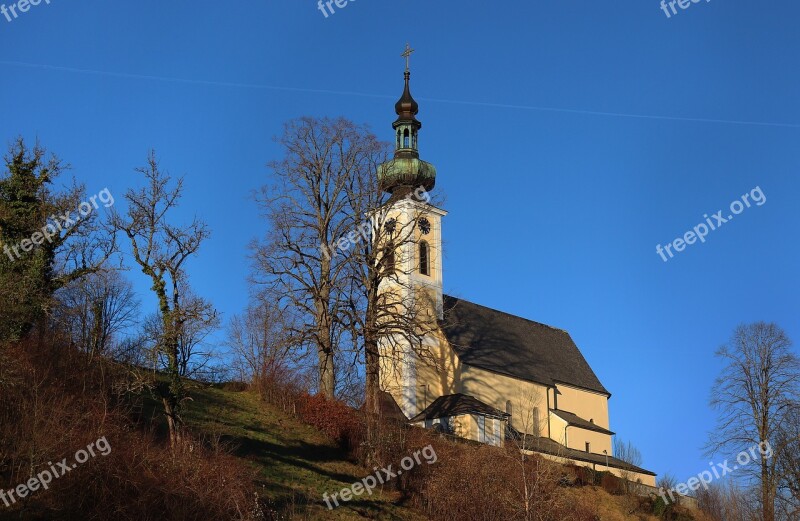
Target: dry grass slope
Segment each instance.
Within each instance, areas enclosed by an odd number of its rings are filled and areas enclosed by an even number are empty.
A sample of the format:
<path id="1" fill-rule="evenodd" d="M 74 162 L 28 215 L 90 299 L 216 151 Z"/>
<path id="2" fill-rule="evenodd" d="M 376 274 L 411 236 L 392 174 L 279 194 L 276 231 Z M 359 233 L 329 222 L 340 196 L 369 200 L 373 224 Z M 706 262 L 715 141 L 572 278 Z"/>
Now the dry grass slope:
<path id="1" fill-rule="evenodd" d="M 343 451 L 322 433 L 260 400 L 255 393 L 230 391 L 212 387 L 193 389 L 193 400 L 187 420 L 194 431 L 228 445 L 236 456 L 244 459 L 258 471 L 258 493 L 275 510 L 288 512 L 277 519 L 298 520 L 362 520 L 367 519 L 421 521 L 427 518 L 412 508 L 401 505 L 399 494 L 388 489 L 343 505 L 329 512 L 322 500 L 322 494 L 336 492 L 367 475 L 369 471 L 349 461 Z M 614 496 L 597 487 L 563 488 L 570 500 L 588 507 L 602 521 L 659 521 L 657 517 L 636 512 L 638 500 L 624 496 Z M 702 515 L 693 512 L 691 517 L 681 518 L 707 521 Z"/>

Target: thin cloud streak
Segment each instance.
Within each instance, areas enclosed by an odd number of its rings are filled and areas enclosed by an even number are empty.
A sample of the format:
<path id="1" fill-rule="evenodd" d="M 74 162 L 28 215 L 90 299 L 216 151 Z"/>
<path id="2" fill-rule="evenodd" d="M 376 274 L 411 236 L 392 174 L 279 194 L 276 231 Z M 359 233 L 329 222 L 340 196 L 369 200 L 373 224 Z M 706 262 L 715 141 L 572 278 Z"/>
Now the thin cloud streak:
<path id="1" fill-rule="evenodd" d="M 129 73 L 105 71 L 59 66 L 0 60 L 0 65 L 12 66 L 109 77 L 211 86 L 294 92 L 351 96 L 380 99 L 393 99 L 397 96 L 347 91 L 281 86 L 247 83 L 191 79 Z M 706 118 L 639 114 L 537 106 L 445 99 L 421 97 L 417 100 L 428 102 L 505 109 L 564 113 L 584 115 L 687 122 L 769 127 L 790 128 L 800 128 L 800 124 Z"/>

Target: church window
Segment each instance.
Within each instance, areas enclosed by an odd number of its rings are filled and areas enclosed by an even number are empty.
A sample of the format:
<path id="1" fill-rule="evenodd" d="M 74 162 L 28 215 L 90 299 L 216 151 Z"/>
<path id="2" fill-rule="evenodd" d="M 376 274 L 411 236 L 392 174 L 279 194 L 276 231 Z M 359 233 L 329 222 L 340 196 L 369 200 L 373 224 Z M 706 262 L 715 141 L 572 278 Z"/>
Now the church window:
<path id="1" fill-rule="evenodd" d="M 540 416 L 538 407 L 534 407 L 533 412 L 533 435 L 537 437 L 541 435 L 540 432 Z"/>
<path id="2" fill-rule="evenodd" d="M 387 250 L 384 256 L 384 265 L 386 274 L 389 275 L 394 274 L 396 267 L 396 263 L 395 248 L 394 244 L 390 243 L 387 246 Z"/>
<path id="3" fill-rule="evenodd" d="M 407 129 L 405 129 L 403 133 L 404 139 L 404 148 L 410 148 L 409 134 L 409 130 Z"/>
<path id="4" fill-rule="evenodd" d="M 419 272 L 423 275 L 430 276 L 430 271 L 429 246 L 427 242 L 423 241 L 419 245 Z"/>

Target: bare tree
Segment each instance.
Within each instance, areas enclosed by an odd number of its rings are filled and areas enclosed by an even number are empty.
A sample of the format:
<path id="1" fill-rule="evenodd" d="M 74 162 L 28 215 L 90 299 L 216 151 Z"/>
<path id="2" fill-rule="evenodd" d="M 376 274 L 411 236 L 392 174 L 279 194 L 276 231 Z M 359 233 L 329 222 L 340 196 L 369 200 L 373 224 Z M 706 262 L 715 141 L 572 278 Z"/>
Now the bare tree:
<path id="1" fill-rule="evenodd" d="M 381 194 L 374 172 L 377 168 L 376 163 L 369 175 L 358 178 L 348 191 L 349 204 L 353 216 L 365 216 L 354 224 L 354 230 L 360 230 L 361 240 L 350 241 L 348 308 L 352 338 L 361 344 L 359 351 L 364 353 L 365 373 L 366 411 L 377 415 L 382 370 L 401 370 L 402 364 L 416 361 L 434 363 L 431 348 L 425 341 L 439 329 L 439 313 L 438 304 L 424 286 L 414 279 L 414 274 L 418 271 L 417 250 L 420 234 L 419 223 L 426 213 L 431 198 L 423 187 L 407 187 L 390 195 Z"/>
<path id="2" fill-rule="evenodd" d="M 344 331 L 342 306 L 347 283 L 348 256 L 331 254 L 336 250 L 335 242 L 352 230 L 353 216 L 348 211 L 347 188 L 376 163 L 372 158 L 382 150 L 382 145 L 364 128 L 343 119 L 316 119 L 306 117 L 287 123 L 282 137 L 278 140 L 285 152 L 284 160 L 269 163 L 277 183 L 262 189 L 258 201 L 270 223 L 270 230 L 266 238 L 253 246 L 255 265 L 254 281 L 270 289 L 280 297 L 280 306 L 291 310 L 298 319 L 293 325 L 292 334 L 299 344 L 311 346 L 318 355 L 318 392 L 333 398 L 336 387 L 335 355 Z"/>
<path id="3" fill-rule="evenodd" d="M 140 304 L 130 282 L 114 270 L 91 274 L 68 285 L 56 294 L 58 302 L 54 319 L 58 326 L 67 330 L 73 343 L 81 350 L 85 352 L 90 361 L 97 355 L 103 355 L 113 347 L 111 343 L 121 340 L 117 336 L 136 322 Z"/>
<path id="4" fill-rule="evenodd" d="M 178 333 L 178 368 L 180 376 L 208 380 L 214 370 L 210 364 L 217 356 L 212 345 L 207 342 L 208 337 L 220 327 L 220 320 L 217 313 L 212 304 L 205 299 L 197 295 L 182 280 L 179 284 L 179 299 L 176 308 L 181 327 Z M 169 356 L 166 350 L 158 348 L 159 343 L 165 338 L 164 321 L 159 312 L 155 317 L 151 317 L 145 322 L 144 329 L 146 337 L 150 339 L 150 348 L 158 367 L 166 370 L 169 366 Z"/>
<path id="5" fill-rule="evenodd" d="M 639 467 L 643 464 L 643 459 L 640 451 L 630 442 L 625 442 L 615 435 L 613 442 L 613 449 L 614 457 L 632 466 Z M 630 491 L 631 486 L 635 473 L 628 469 L 619 469 L 620 475 L 623 479 L 626 492 Z"/>
<path id="6" fill-rule="evenodd" d="M 520 394 L 515 401 L 513 409 L 518 412 L 514 418 L 514 428 L 510 424 L 512 419 L 508 418 L 509 423 L 505 437 L 505 448 L 501 464 L 508 472 L 508 487 L 520 501 L 520 519 L 527 521 L 544 521 L 556 518 L 567 506 L 568 498 L 557 488 L 557 484 L 563 473 L 561 464 L 547 458 L 540 453 L 546 450 L 551 452 L 550 457 L 557 461 L 565 456 L 560 444 L 543 442 L 540 435 L 543 421 L 535 411 L 546 406 L 540 395 L 531 392 Z M 547 443 L 546 447 L 541 445 Z"/>
<path id="7" fill-rule="evenodd" d="M 775 445 L 782 448 L 777 459 L 777 471 L 780 478 L 779 487 L 779 510 L 784 519 L 795 519 L 800 518 L 800 403 L 788 404 L 786 420 L 781 431 L 778 435 L 778 439 Z"/>
<path id="8" fill-rule="evenodd" d="M 204 241 L 210 234 L 205 223 L 196 218 L 188 225 L 176 226 L 169 222 L 168 213 L 176 208 L 182 194 L 183 179 L 178 179 L 174 187 L 170 186 L 171 178 L 160 170 L 155 154 L 151 152 L 148 157 L 146 167 L 136 170 L 145 177 L 146 186 L 138 190 L 129 190 L 125 196 L 128 206 L 126 216 L 114 212 L 112 224 L 130 240 L 131 254 L 135 262 L 152 283 L 152 289 L 158 300 L 158 312 L 161 320 L 162 334 L 157 348 L 165 357 L 168 382 L 158 384 L 156 388 L 163 405 L 169 428 L 171 446 L 175 449 L 181 440 L 181 423 L 180 410 L 185 393 L 180 373 L 180 341 L 187 319 L 186 310 L 182 308 L 182 290 L 188 286 L 184 269 L 186 261 L 197 252 Z"/>
<path id="9" fill-rule="evenodd" d="M 789 420 L 790 404 L 796 403 L 800 394 L 800 361 L 791 350 L 791 342 L 781 328 L 771 323 L 758 322 L 737 327 L 730 342 L 716 352 L 725 365 L 715 383 L 710 404 L 719 412 L 718 426 L 711 436 L 708 446 L 708 454 L 724 451 L 735 453 L 763 443 L 770 443 L 773 449 L 771 458 L 762 451 L 760 460 L 754 465 L 743 467 L 740 474 L 754 479 L 759 484 L 762 521 L 774 521 L 777 494 L 781 479 L 778 463 L 782 459 L 785 447 L 777 444 L 779 436 Z"/>
<path id="10" fill-rule="evenodd" d="M 719 483 L 713 483 L 707 488 L 701 487 L 696 491 L 698 508 L 712 521 L 761 521 L 761 514 L 758 507 L 758 490 L 747 488 L 742 488 L 733 481 L 729 480 Z M 794 517 L 782 518 L 788 521 L 793 521 Z"/>
<path id="11" fill-rule="evenodd" d="M 195 294 L 187 287 L 183 289 L 182 296 L 181 309 L 183 325 L 179 334 L 179 371 L 181 376 L 206 379 L 216 370 L 209 363 L 217 357 L 213 347 L 208 341 L 208 337 L 219 328 L 221 322 L 217 311 L 209 301 Z"/>
<path id="12" fill-rule="evenodd" d="M 265 393 L 276 384 L 287 383 L 289 371 L 294 372 L 303 364 L 304 354 L 293 344 L 291 320 L 291 315 L 277 306 L 274 299 L 266 295 L 252 297 L 250 304 L 244 314 L 232 316 L 227 329 L 227 344 L 231 351 L 239 378 L 243 381 L 248 381 Z"/>

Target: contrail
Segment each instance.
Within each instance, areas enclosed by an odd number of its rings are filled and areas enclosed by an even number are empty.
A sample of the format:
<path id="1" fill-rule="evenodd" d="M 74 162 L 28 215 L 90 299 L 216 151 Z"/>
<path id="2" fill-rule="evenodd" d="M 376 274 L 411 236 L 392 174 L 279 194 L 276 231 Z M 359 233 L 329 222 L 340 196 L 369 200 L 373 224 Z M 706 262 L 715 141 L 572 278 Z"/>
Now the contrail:
<path id="1" fill-rule="evenodd" d="M 383 99 L 393 99 L 397 96 L 359 92 L 247 83 L 192 79 L 98 70 L 0 60 L 0 65 L 12 66 L 91 75 L 122 78 L 223 87 L 321 94 L 328 94 Z M 596 116 L 704 123 L 791 128 L 800 128 L 800 124 L 757 121 L 687 117 L 625 113 L 526 105 L 419 97 L 418 100 L 435 103 L 465 105 L 492 108 L 577 114 Z"/>

